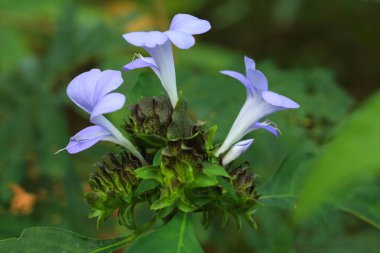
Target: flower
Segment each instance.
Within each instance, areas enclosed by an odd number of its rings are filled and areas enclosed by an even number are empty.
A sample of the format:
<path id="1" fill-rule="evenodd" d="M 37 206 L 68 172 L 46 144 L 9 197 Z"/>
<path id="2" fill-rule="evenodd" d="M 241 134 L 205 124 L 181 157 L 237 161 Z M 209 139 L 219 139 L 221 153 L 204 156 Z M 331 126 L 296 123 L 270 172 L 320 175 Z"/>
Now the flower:
<path id="1" fill-rule="evenodd" d="M 268 82 L 264 74 L 260 71 L 256 69 L 254 60 L 245 56 L 246 77 L 238 72 L 226 70 L 220 72 L 223 74 L 236 79 L 242 83 L 245 87 L 247 92 L 247 96 L 246 100 L 221 147 L 217 150 L 216 155 L 218 156 L 226 151 L 235 143 L 248 133 L 259 128 L 262 128 L 277 136 L 278 129 L 274 126 L 269 121 L 259 122 L 260 119 L 272 113 L 288 109 L 300 108 L 298 104 L 292 100 L 281 95 L 268 90 Z"/>
<path id="2" fill-rule="evenodd" d="M 142 47 L 153 57 L 140 57 L 124 66 L 123 70 L 128 71 L 139 68 L 150 67 L 155 72 L 169 96 L 171 103 L 174 108 L 178 100 L 173 54 L 171 45 L 172 43 L 177 47 L 181 49 L 187 49 L 193 46 L 196 41 L 192 35 L 206 33 L 211 27 L 209 22 L 187 14 L 178 14 L 173 17 L 169 30 L 164 32 L 157 31 L 143 32 L 132 32 L 123 35 L 123 38 L 129 43 L 135 46 Z"/>
<path id="3" fill-rule="evenodd" d="M 249 139 L 247 140 L 241 141 L 232 146 L 229 150 L 224 156 L 222 160 L 222 164 L 225 165 L 230 163 L 237 158 L 243 153 L 247 150 L 254 141 L 253 139 Z"/>
<path id="4" fill-rule="evenodd" d="M 116 111 L 122 108 L 125 103 L 125 96 L 119 93 L 111 92 L 119 87 L 123 82 L 120 71 L 110 70 L 101 71 L 98 69 L 93 69 L 77 76 L 71 81 L 67 88 L 67 95 L 76 105 L 85 111 L 90 114 L 90 122 L 95 124 L 80 131 L 71 138 L 65 149 L 71 154 L 80 152 L 89 148 L 101 140 L 113 142 L 126 148 L 142 162 L 146 162 L 134 145 L 122 135 L 118 129 L 108 120 L 102 115 L 104 114 Z"/>

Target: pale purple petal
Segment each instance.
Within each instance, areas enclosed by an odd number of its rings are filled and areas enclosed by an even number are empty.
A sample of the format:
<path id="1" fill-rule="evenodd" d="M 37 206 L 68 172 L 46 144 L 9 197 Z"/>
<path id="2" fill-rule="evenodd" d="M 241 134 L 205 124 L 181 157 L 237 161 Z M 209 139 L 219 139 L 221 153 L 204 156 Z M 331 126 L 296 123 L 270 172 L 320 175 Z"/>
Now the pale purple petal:
<path id="1" fill-rule="evenodd" d="M 162 45 L 168 40 L 168 38 L 163 32 L 155 31 L 151 31 L 149 32 L 134 32 L 128 33 L 123 35 L 123 38 L 129 43 L 135 46 L 151 48 L 153 48 L 157 46 Z"/>
<path id="2" fill-rule="evenodd" d="M 210 24 L 207 20 L 203 20 L 188 14 L 178 14 L 173 17 L 170 27 L 170 30 L 174 30 L 184 32 L 190 34 L 201 34 L 206 32 L 211 29 L 211 25 Z"/>
<path id="3" fill-rule="evenodd" d="M 267 79 L 263 73 L 261 72 L 262 71 L 256 70 L 256 65 L 254 60 L 246 56 L 244 58 L 246 70 L 246 76 L 249 81 L 252 85 L 254 87 L 259 90 L 263 91 L 264 90 L 268 90 L 268 83 Z"/>
<path id="4" fill-rule="evenodd" d="M 110 92 L 118 88 L 122 85 L 123 81 L 122 76 L 120 71 L 110 70 L 106 70 L 101 73 L 101 74 L 99 78 L 96 83 L 96 87 L 94 92 L 94 96 L 96 96 L 96 100 L 95 103 L 96 103 L 103 97 Z"/>
<path id="5" fill-rule="evenodd" d="M 251 139 L 247 139 L 249 140 L 244 140 L 237 143 L 233 145 L 229 151 L 225 154 L 222 160 L 223 165 L 229 164 L 230 163 L 236 159 L 248 149 L 253 142 L 255 140 Z"/>
<path id="6" fill-rule="evenodd" d="M 124 95 L 119 93 L 112 93 L 107 95 L 100 99 L 94 108 L 91 114 L 91 119 L 96 117 L 100 115 L 116 111 L 122 108 L 125 103 L 125 99 L 126 100 Z"/>
<path id="7" fill-rule="evenodd" d="M 67 88 L 67 95 L 78 107 L 82 108 L 85 112 L 91 113 L 95 103 L 94 98 L 95 89 L 97 80 L 101 74 L 101 71 L 98 69 L 93 69 L 83 73 L 75 77 L 69 84 Z"/>
<path id="8" fill-rule="evenodd" d="M 94 125 L 96 126 L 91 126 L 84 129 L 77 133 L 75 136 L 71 137 L 70 141 L 66 147 L 66 150 L 71 154 L 77 153 L 89 148 L 95 144 L 99 141 L 112 135 L 111 134 L 111 133 L 104 128 L 100 126 Z"/>
<path id="9" fill-rule="evenodd" d="M 248 79 L 253 86 L 254 87 L 259 90 L 264 91 L 268 90 L 268 81 L 264 74 L 261 71 L 257 70 L 247 70 L 247 72 L 246 74 Z"/>
<path id="10" fill-rule="evenodd" d="M 299 104 L 288 98 L 279 94 L 269 91 L 263 91 L 262 94 L 263 99 L 268 103 L 275 106 L 281 107 L 285 109 L 292 108 L 298 108 L 300 107 Z"/>
<path id="11" fill-rule="evenodd" d="M 275 127 L 268 124 L 264 122 L 265 123 L 261 122 L 257 122 L 250 128 L 250 132 L 251 131 L 261 128 L 266 130 L 271 133 L 277 137 L 279 137 L 279 132 L 278 132 L 279 130 Z"/>
<path id="12" fill-rule="evenodd" d="M 256 69 L 256 65 L 254 60 L 246 56 L 244 56 L 244 60 L 246 69 L 246 73 L 250 71 L 250 70 L 254 70 Z"/>
<path id="13" fill-rule="evenodd" d="M 169 38 L 174 45 L 181 49 L 187 49 L 191 47 L 195 44 L 195 40 L 193 36 L 187 33 L 181 31 L 172 30 L 165 32 L 165 33 Z"/>
<path id="14" fill-rule="evenodd" d="M 237 80 L 243 84 L 246 88 L 248 95 L 251 96 L 255 93 L 254 89 L 252 89 L 252 87 L 249 81 L 245 76 L 240 73 L 233 71 L 228 70 L 224 70 L 219 72 L 225 75 L 229 76 Z"/>
<path id="15" fill-rule="evenodd" d="M 139 58 L 127 64 L 121 68 L 125 71 L 128 71 L 140 68 L 151 67 L 149 68 L 154 68 L 158 69 L 158 67 L 152 57 L 142 57 L 144 58 Z"/>

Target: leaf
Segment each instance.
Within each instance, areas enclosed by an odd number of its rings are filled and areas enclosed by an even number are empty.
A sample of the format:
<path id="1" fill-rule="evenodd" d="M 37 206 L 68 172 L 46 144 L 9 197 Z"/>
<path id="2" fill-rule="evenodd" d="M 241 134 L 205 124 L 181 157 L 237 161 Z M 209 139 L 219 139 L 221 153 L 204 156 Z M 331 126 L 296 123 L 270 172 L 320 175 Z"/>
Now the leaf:
<path id="1" fill-rule="evenodd" d="M 200 188 L 213 186 L 218 184 L 218 181 L 215 176 L 210 176 L 203 173 L 198 173 L 196 176 L 195 181 L 191 184 L 191 188 Z"/>
<path id="2" fill-rule="evenodd" d="M 334 205 L 341 210 L 350 214 L 366 222 L 379 229 L 380 229 L 380 197 L 380 188 L 379 181 L 376 181 L 376 179 L 372 179 L 365 182 L 361 182 L 355 187 L 351 187 L 351 190 L 347 192 L 342 196 L 340 198 L 336 198 L 333 202 Z"/>
<path id="3" fill-rule="evenodd" d="M 142 167 L 135 170 L 136 176 L 142 179 L 152 179 L 156 180 L 160 182 L 162 181 L 161 175 L 160 168 L 159 166 L 144 166 L 146 167 Z"/>
<path id="4" fill-rule="evenodd" d="M 271 178 L 267 182 L 262 185 L 258 187 L 258 191 L 261 196 L 259 200 L 263 203 L 267 205 L 275 206 L 285 208 L 290 208 L 294 209 L 296 205 L 296 199 L 299 193 L 299 191 L 303 183 L 304 179 L 310 168 L 310 162 L 313 157 L 311 150 L 304 149 L 300 152 L 292 154 L 286 157 L 281 163 L 279 167 Z"/>
<path id="5" fill-rule="evenodd" d="M 230 176 L 223 167 L 218 165 L 212 164 L 206 164 L 201 171 L 207 175 L 212 176 L 221 176 L 225 177 L 230 178 Z"/>
<path id="6" fill-rule="evenodd" d="M 380 169 L 379 149 L 378 148 L 380 141 L 379 127 L 380 123 L 380 92 L 378 92 L 352 115 L 342 128 L 339 134 L 329 143 L 325 147 L 321 154 L 315 161 L 313 165 L 313 169 L 305 182 L 304 188 L 301 193 L 298 211 L 295 215 L 301 220 L 310 216 L 316 209 L 330 197 L 334 195 L 338 192 L 344 193 L 350 190 L 351 185 L 366 177 L 372 178 Z M 374 204 L 369 201 L 367 204 L 369 208 Z M 379 219 L 380 212 L 376 215 Z"/>
<path id="7" fill-rule="evenodd" d="M 170 222 L 157 230 L 137 238 L 135 242 L 126 250 L 126 253 L 197 253 L 202 253 L 203 251 L 196 237 L 195 231 L 190 214 L 178 213 Z"/>
<path id="8" fill-rule="evenodd" d="M 210 128 L 205 132 L 206 140 L 205 144 L 205 148 L 208 150 L 212 149 L 214 144 L 213 143 L 215 134 L 217 131 L 217 125 L 214 125 L 214 126 Z"/>
<path id="9" fill-rule="evenodd" d="M 19 238 L 13 238 L 0 241 L 0 248 L 2 252 L 23 253 L 48 252 L 60 253 L 69 252 L 74 252 L 105 253 L 112 252 L 126 243 L 127 238 L 120 238 L 104 240 L 93 239 L 65 230 L 57 228 L 39 227 L 29 228 L 24 230 Z"/>
<path id="10" fill-rule="evenodd" d="M 153 210 L 156 210 L 168 207 L 174 204 L 177 199 L 176 197 L 168 195 L 163 195 L 163 196 L 152 204 L 150 208 Z"/>
<path id="11" fill-rule="evenodd" d="M 177 139 L 191 137 L 193 128 L 195 125 L 190 119 L 188 116 L 187 105 L 186 101 L 185 101 L 181 96 L 180 99 L 177 103 L 172 115 L 172 122 L 169 127 L 168 130 L 167 135 L 168 139 L 174 140 Z"/>
<path id="12" fill-rule="evenodd" d="M 163 149 L 160 149 L 155 155 L 153 159 L 153 162 L 152 162 L 154 166 L 157 166 L 161 164 L 161 158 Z"/>
<path id="13" fill-rule="evenodd" d="M 145 179 L 147 180 L 142 180 L 141 182 L 135 191 L 136 194 L 140 194 L 149 190 L 151 190 L 155 188 L 155 187 L 159 185 L 160 184 L 156 181 L 152 179 Z"/>
<path id="14" fill-rule="evenodd" d="M 231 184 L 231 183 L 227 181 L 227 180 L 222 177 L 218 176 L 220 177 L 217 177 L 217 179 L 220 184 L 227 192 L 231 197 L 233 200 L 237 201 L 238 199 L 234 188 Z"/>

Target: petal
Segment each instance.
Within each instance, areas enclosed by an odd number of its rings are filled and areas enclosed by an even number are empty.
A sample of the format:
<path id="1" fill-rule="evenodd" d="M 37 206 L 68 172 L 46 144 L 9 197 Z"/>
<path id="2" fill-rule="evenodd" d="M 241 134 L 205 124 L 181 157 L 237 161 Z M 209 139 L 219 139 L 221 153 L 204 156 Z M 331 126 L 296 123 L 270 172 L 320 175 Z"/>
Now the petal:
<path id="1" fill-rule="evenodd" d="M 142 57 L 144 58 L 139 58 L 127 64 L 121 68 L 125 71 L 128 71 L 140 68 L 150 67 L 151 68 L 158 68 L 153 58 L 151 57 Z"/>
<path id="2" fill-rule="evenodd" d="M 278 138 L 279 136 L 279 130 L 277 128 L 265 123 L 260 122 L 256 122 L 250 129 L 250 131 L 251 131 L 261 128 L 266 130 L 274 135 Z"/>
<path id="3" fill-rule="evenodd" d="M 232 147 L 226 154 L 223 158 L 222 161 L 223 165 L 229 164 L 230 163 L 236 159 L 247 150 L 254 141 L 253 139 L 247 139 L 249 140 L 244 140 L 239 142 L 232 146 Z"/>
<path id="4" fill-rule="evenodd" d="M 263 99 L 268 103 L 275 106 L 282 107 L 286 109 L 290 108 L 288 109 L 298 108 L 300 107 L 299 104 L 288 98 L 279 94 L 269 91 L 263 91 L 262 94 Z"/>
<path id="5" fill-rule="evenodd" d="M 157 46 L 162 45 L 168 40 L 168 38 L 164 33 L 157 31 L 152 31 L 148 32 L 134 32 L 128 33 L 123 35 L 123 38 L 129 43 L 135 46 L 153 48 Z"/>
<path id="6" fill-rule="evenodd" d="M 153 57 L 154 61 L 157 65 L 159 70 L 159 74 L 155 71 L 159 77 L 164 88 L 168 94 L 170 100 L 173 107 L 174 108 L 178 100 L 178 97 L 176 83 L 176 78 L 174 62 L 172 46 L 170 39 L 164 45 L 158 46 L 154 48 L 145 48 L 148 53 Z"/>
<path id="7" fill-rule="evenodd" d="M 174 30 L 184 32 L 190 34 L 201 34 L 206 32 L 210 30 L 211 29 L 211 25 L 210 24 L 207 20 L 203 20 L 188 14 L 178 14 L 173 17 L 170 27 L 170 30 Z"/>
<path id="8" fill-rule="evenodd" d="M 246 70 L 248 73 L 248 70 L 254 70 L 256 69 L 256 65 L 254 60 L 246 56 L 244 56 L 244 58 Z"/>
<path id="9" fill-rule="evenodd" d="M 220 73 L 231 77 L 241 82 L 246 88 L 248 95 L 251 96 L 255 93 L 254 89 L 252 89 L 252 87 L 249 81 L 245 76 L 240 73 L 234 71 L 226 70 L 222 70 L 224 71 L 220 71 Z"/>
<path id="10" fill-rule="evenodd" d="M 261 71 L 257 70 L 248 70 L 247 68 L 247 72 L 246 74 L 248 79 L 253 86 L 254 87 L 259 90 L 264 91 L 268 90 L 268 81 L 264 74 Z"/>
<path id="11" fill-rule="evenodd" d="M 94 108 L 91 114 L 91 119 L 96 117 L 97 116 L 108 113 L 116 111 L 122 108 L 125 103 L 125 99 L 126 100 L 124 95 L 119 93 L 111 93 L 100 99 Z"/>
<path id="12" fill-rule="evenodd" d="M 96 99 L 95 104 L 104 96 L 110 92 L 120 87 L 124 80 L 122 78 L 121 73 L 120 71 L 110 70 L 106 70 L 101 73 L 101 74 L 98 80 L 97 79 L 96 87 L 94 92 L 94 96 L 96 96 Z"/>
<path id="13" fill-rule="evenodd" d="M 181 49 L 187 49 L 191 47 L 195 44 L 195 40 L 193 36 L 187 33 L 181 31 L 171 30 L 164 33 L 169 37 L 169 38 L 174 45 Z"/>
<path id="14" fill-rule="evenodd" d="M 71 154 L 77 153 L 89 148 L 104 138 L 111 136 L 111 133 L 109 132 L 104 128 L 100 126 L 94 125 L 96 126 L 91 126 L 84 129 L 77 133 L 75 136 L 71 137 L 70 141 L 66 147 L 66 150 Z"/>
<path id="15" fill-rule="evenodd" d="M 70 99 L 79 107 L 86 111 L 90 114 L 94 106 L 93 95 L 95 91 L 96 85 L 97 80 L 101 74 L 101 71 L 98 69 L 93 69 L 83 73 L 75 77 L 69 84 L 67 88 L 67 94 Z"/>
<path id="16" fill-rule="evenodd" d="M 256 65 L 253 59 L 249 58 L 250 57 L 245 56 L 244 61 L 245 59 L 246 74 L 247 78 L 252 85 L 257 89 L 262 91 L 267 90 L 268 90 L 268 83 L 267 79 L 263 73 L 261 71 L 257 70 L 256 69 Z"/>

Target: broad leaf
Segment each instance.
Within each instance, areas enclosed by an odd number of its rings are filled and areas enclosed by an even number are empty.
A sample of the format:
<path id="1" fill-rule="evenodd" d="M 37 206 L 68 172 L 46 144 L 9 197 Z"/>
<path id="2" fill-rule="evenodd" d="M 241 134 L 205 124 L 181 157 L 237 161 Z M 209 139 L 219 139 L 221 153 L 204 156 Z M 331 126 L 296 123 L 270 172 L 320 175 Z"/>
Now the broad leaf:
<path id="1" fill-rule="evenodd" d="M 326 146 L 321 154 L 314 164 L 313 169 L 310 174 L 301 193 L 299 206 L 297 215 L 300 219 L 308 217 L 314 211 L 325 201 L 327 197 L 341 193 L 345 196 L 351 189 L 352 185 L 362 181 L 365 185 L 364 179 L 374 177 L 375 173 L 379 172 L 380 165 L 379 152 L 378 148 L 380 141 L 379 127 L 380 123 L 380 91 L 368 101 L 368 102 L 355 112 L 342 128 L 339 134 Z M 367 208 L 375 204 L 373 201 L 367 201 Z M 378 220 L 380 219 L 379 212 L 376 215 Z"/>
<path id="2" fill-rule="evenodd" d="M 229 178 L 230 178 L 230 176 L 222 166 L 211 164 L 205 164 L 203 170 L 202 170 L 206 175 L 213 176 L 223 176 Z"/>
<path id="3" fill-rule="evenodd" d="M 32 228 L 25 229 L 19 238 L 13 238 L 0 241 L 0 246 L 1 252 L 24 253 L 48 252 L 61 253 L 70 253 L 68 252 L 79 253 L 85 252 L 92 253 L 110 253 L 124 245 L 129 238 L 121 238 L 105 240 L 92 239 L 72 232 L 57 228 L 38 227 Z"/>
<path id="4" fill-rule="evenodd" d="M 142 236 L 137 239 L 126 252 L 127 253 L 198 253 L 202 253 L 203 251 L 196 237 L 195 231 L 190 214 L 179 213 L 167 224 L 157 230 Z"/>

